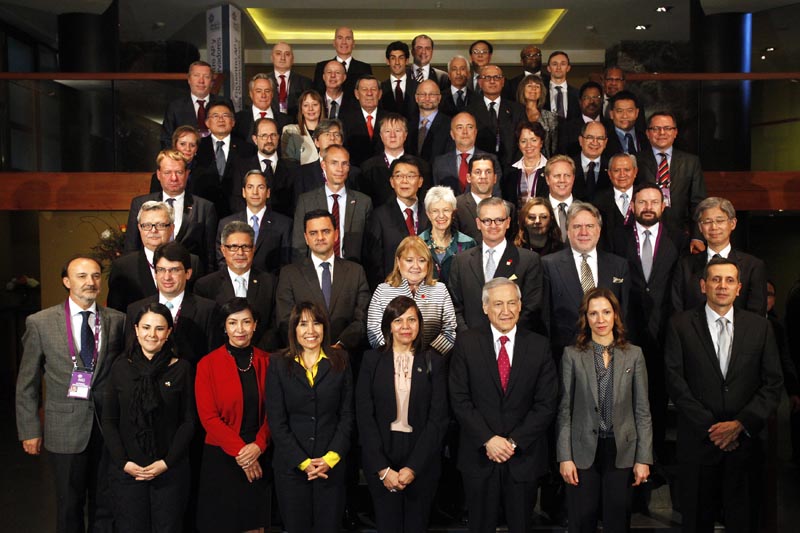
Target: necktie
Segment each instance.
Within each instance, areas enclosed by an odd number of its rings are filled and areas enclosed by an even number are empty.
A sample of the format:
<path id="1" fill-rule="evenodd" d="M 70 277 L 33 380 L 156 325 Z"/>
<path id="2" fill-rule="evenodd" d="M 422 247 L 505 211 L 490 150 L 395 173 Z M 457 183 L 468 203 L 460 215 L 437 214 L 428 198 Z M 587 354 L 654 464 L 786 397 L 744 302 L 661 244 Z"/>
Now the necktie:
<path id="1" fill-rule="evenodd" d="M 658 153 L 661 158 L 657 170 L 657 184 L 661 189 L 663 194 L 665 207 L 669 207 L 671 205 L 670 194 L 670 187 L 671 181 L 670 170 L 667 155 L 666 153 Z"/>
<path id="2" fill-rule="evenodd" d="M 424 79 L 424 73 L 422 68 L 418 67 L 416 71 L 416 75 L 415 80 L 420 83 L 425 80 Z"/>
<path id="3" fill-rule="evenodd" d="M 719 361 L 721 371 L 724 377 L 726 376 L 729 364 L 731 343 L 731 336 L 728 327 L 729 320 L 724 317 L 717 318 L 718 334 L 718 345 L 717 354 Z"/>
<path id="4" fill-rule="evenodd" d="M 373 119 L 372 115 L 367 115 L 366 119 L 367 123 L 367 129 L 370 140 L 371 138 L 372 140 L 374 131 L 372 123 Z"/>
<path id="5" fill-rule="evenodd" d="M 253 232 L 254 230 L 254 242 L 256 242 L 258 238 L 260 228 L 259 223 L 258 216 L 256 215 L 252 215 L 251 217 Z"/>
<path id="6" fill-rule="evenodd" d="M 416 231 L 414 222 L 413 211 L 410 207 L 405 209 L 406 218 L 405 220 L 407 229 L 410 236 L 416 236 Z"/>
<path id="7" fill-rule="evenodd" d="M 465 152 L 460 154 L 461 159 L 459 167 L 459 180 L 460 192 L 465 192 L 467 185 L 467 177 L 469 172 L 468 167 L 468 160 L 469 154 Z"/>
<path id="8" fill-rule="evenodd" d="M 166 201 L 173 210 L 173 217 L 174 215 L 174 206 L 176 199 L 174 198 L 167 198 Z M 175 228 L 173 225 L 173 232 L 170 238 L 171 242 L 175 237 Z"/>
<path id="9" fill-rule="evenodd" d="M 223 152 L 224 141 L 219 141 L 219 139 L 216 143 L 216 149 L 215 153 L 216 163 L 216 167 L 220 178 L 224 175 L 226 163 L 224 151 Z"/>
<path id="10" fill-rule="evenodd" d="M 457 96 L 456 105 L 459 110 L 463 110 L 464 106 L 465 108 L 464 90 L 460 88 L 457 92 Z"/>
<path id="11" fill-rule="evenodd" d="M 496 250 L 492 249 L 486 250 L 486 258 L 484 270 L 485 283 L 494 278 L 495 273 L 496 269 L 496 264 L 494 258 L 494 254 Z"/>
<path id="12" fill-rule="evenodd" d="M 206 116 L 205 99 L 198 99 L 197 102 L 198 106 L 197 113 L 197 124 L 198 130 L 203 131 L 207 131 L 206 120 Z"/>
<path id="13" fill-rule="evenodd" d="M 335 228 L 338 230 L 340 227 L 340 209 L 338 201 L 339 199 L 339 194 L 331 194 L 332 201 L 332 205 L 331 214 L 333 215 L 335 222 Z M 341 232 L 339 232 L 335 240 L 334 245 L 334 252 L 336 257 L 340 257 L 341 241 Z"/>
<path id="14" fill-rule="evenodd" d="M 494 130 L 495 134 L 495 153 L 499 153 L 500 147 L 500 139 L 498 122 L 498 118 L 496 106 L 496 102 L 490 102 L 489 106 L 489 110 L 491 126 Z"/>
<path id="15" fill-rule="evenodd" d="M 81 311 L 80 313 L 83 319 L 81 329 L 81 342 L 80 355 L 84 368 L 92 368 L 94 349 L 94 336 L 88 322 L 92 311 Z"/>
<path id="16" fill-rule="evenodd" d="M 561 86 L 554 86 L 557 92 L 556 97 L 556 105 L 557 115 L 561 118 L 566 118 L 566 112 L 565 114 L 563 95 Z"/>
<path id="17" fill-rule="evenodd" d="M 265 176 L 265 177 L 269 177 L 273 176 L 273 172 L 272 163 L 270 159 L 262 159 L 262 171 Z"/>
<path id="18" fill-rule="evenodd" d="M 346 73 L 347 73 L 347 62 L 344 60 L 342 60 L 341 63 L 342 64 L 344 68 Z"/>
<path id="19" fill-rule="evenodd" d="M 261 119 L 266 118 L 267 113 L 263 111 L 259 112 L 259 114 Z"/>
<path id="20" fill-rule="evenodd" d="M 333 119 L 337 118 L 338 112 L 338 105 L 336 101 L 331 101 L 330 105 L 329 114 L 329 118 Z"/>
<path id="21" fill-rule="evenodd" d="M 646 280 L 649 280 L 653 264 L 653 251 L 652 244 L 650 239 L 651 233 L 649 230 L 644 230 L 644 240 L 641 251 L 641 260 L 644 276 Z"/>
<path id="22" fill-rule="evenodd" d="M 170 207 L 174 209 L 174 204 L 176 200 L 175 198 L 168 198 L 165 200 L 169 205 Z"/>
<path id="23" fill-rule="evenodd" d="M 235 291 L 235 296 L 245 298 L 247 293 L 247 290 L 245 284 L 245 279 L 238 275 L 235 279 L 236 284 Z"/>
<path id="24" fill-rule="evenodd" d="M 582 257 L 580 279 L 582 289 L 584 293 L 595 287 L 594 280 L 592 274 L 591 269 L 587 262 L 588 254 L 582 252 L 581 257 Z"/>
<path id="25" fill-rule="evenodd" d="M 286 75 L 279 75 L 280 80 L 279 91 L 279 105 L 282 112 L 286 112 L 288 108 L 287 100 L 287 96 Z"/>
<path id="26" fill-rule="evenodd" d="M 396 80 L 396 84 L 394 92 L 395 98 L 395 102 L 397 106 L 398 110 L 402 109 L 404 101 L 403 93 L 400 86 L 401 80 Z"/>
<path id="27" fill-rule="evenodd" d="M 429 121 L 427 118 L 422 118 L 418 132 L 417 155 L 421 155 L 422 149 L 428 130 L 427 126 Z"/>
<path id="28" fill-rule="evenodd" d="M 172 302 L 168 301 L 167 300 L 164 304 L 167 308 L 171 310 L 174 308 L 174 304 Z"/>
<path id="29" fill-rule="evenodd" d="M 558 223 L 561 230 L 562 242 L 566 242 L 567 236 L 567 222 L 566 203 L 561 202 L 558 206 Z"/>
<path id="30" fill-rule="evenodd" d="M 323 270 L 321 280 L 321 288 L 323 295 L 325 301 L 326 307 L 330 308 L 330 302 L 332 285 L 332 281 L 330 269 L 330 263 L 326 261 L 326 262 L 321 263 Z"/>
<path id="31" fill-rule="evenodd" d="M 497 359 L 498 371 L 502 388 L 504 393 L 507 392 L 508 383 L 509 379 L 511 366 L 509 357 L 505 345 L 510 339 L 506 336 L 501 336 L 499 340 L 501 344 Z"/>
<path id="32" fill-rule="evenodd" d="M 593 190 L 596 183 L 595 170 L 597 164 L 593 161 L 588 163 L 588 168 L 586 178 L 586 182 L 589 189 Z"/>
<path id="33" fill-rule="evenodd" d="M 626 152 L 629 154 L 634 154 L 634 156 L 637 152 L 636 146 L 633 138 L 631 134 L 626 132 L 625 137 L 627 148 Z"/>
<path id="34" fill-rule="evenodd" d="M 627 214 L 629 207 L 629 199 L 627 193 L 622 193 L 620 196 L 621 208 L 621 212 L 623 216 L 627 216 Z"/>

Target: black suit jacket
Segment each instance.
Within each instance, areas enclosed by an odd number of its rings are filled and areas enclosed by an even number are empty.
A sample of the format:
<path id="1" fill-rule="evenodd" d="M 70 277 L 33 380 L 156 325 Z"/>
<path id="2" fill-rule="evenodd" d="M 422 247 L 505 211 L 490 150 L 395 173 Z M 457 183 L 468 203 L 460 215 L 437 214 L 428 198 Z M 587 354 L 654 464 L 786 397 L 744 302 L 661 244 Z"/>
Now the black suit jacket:
<path id="1" fill-rule="evenodd" d="M 220 217 L 227 216 L 236 210 L 231 207 L 231 198 L 237 197 L 241 198 L 241 184 L 236 182 L 237 174 L 237 161 L 253 155 L 255 151 L 255 147 L 233 133 L 230 137 L 230 146 L 223 175 L 219 174 L 216 164 L 215 149 L 215 140 L 213 135 L 203 138 L 200 143 L 196 157 L 198 165 L 204 170 L 192 179 L 196 179 L 194 186 L 195 195 L 205 198 L 213 203 Z"/>
<path id="2" fill-rule="evenodd" d="M 477 217 L 477 204 L 471 193 L 466 192 L 456 197 L 457 205 L 453 220 L 453 227 L 472 238 L 480 245 L 482 242 L 482 235 L 475 221 Z M 512 242 L 517 230 L 517 210 L 514 205 L 507 201 L 506 204 L 511 213 L 511 222 L 506 233 L 506 238 Z"/>
<path id="3" fill-rule="evenodd" d="M 666 383 L 668 392 L 678 411 L 677 454 L 683 461 L 692 464 L 717 464 L 725 453 L 713 444 L 708 437 L 708 429 L 717 422 L 737 420 L 746 428 L 738 437 L 740 448 L 733 453 L 747 454 L 752 450 L 767 419 L 776 409 L 781 392 L 782 377 L 777 347 L 771 325 L 765 317 L 740 309 L 734 310 L 733 337 L 727 374 L 723 377 L 706 319 L 705 305 L 675 315 L 669 326 L 665 347 Z"/>
<path id="4" fill-rule="evenodd" d="M 385 154 L 381 153 L 370 158 L 363 162 L 356 186 L 357 190 L 370 197 L 374 206 L 380 206 L 396 196 L 391 186 L 389 168 L 386 164 Z M 433 181 L 433 174 L 430 165 L 422 159 L 419 171 L 423 178 L 423 183 L 418 192 L 418 198 L 424 198 Z"/>
<path id="5" fill-rule="evenodd" d="M 465 190 L 461 190 L 459 183 L 460 156 L 453 146 L 447 145 L 451 147 L 444 153 L 434 159 L 432 169 L 433 177 L 432 184 L 435 185 L 449 186 L 457 196 L 470 190 L 468 182 Z M 497 183 L 494 188 L 493 195 L 499 196 L 503 175 L 502 170 L 498 168 Z M 474 150 L 473 157 L 479 155 L 489 155 L 489 153 L 476 147 Z M 467 163 L 473 159 L 469 158 Z"/>
<path id="6" fill-rule="evenodd" d="M 253 265 L 257 269 L 276 274 L 282 266 L 290 262 L 291 254 L 291 234 L 292 220 L 281 214 L 273 212 L 268 209 L 262 219 L 259 234 L 256 240 Z M 216 260 L 219 267 L 224 269 L 225 261 L 220 249 L 222 229 L 230 222 L 235 221 L 247 222 L 247 211 L 240 211 L 221 220 L 218 226 L 215 240 Z"/>
<path id="7" fill-rule="evenodd" d="M 288 217 L 292 217 L 294 212 L 294 185 L 295 179 L 299 172 L 300 165 L 297 161 L 290 159 L 279 159 L 273 171 L 273 176 L 270 185 L 270 193 L 269 204 L 272 209 Z M 248 171 L 255 169 L 261 170 L 261 157 L 257 151 L 238 158 L 234 161 L 234 168 L 232 173 L 231 192 L 229 199 L 231 212 L 236 212 L 244 210 L 246 206 L 242 193 L 244 179 Z"/>
<path id="8" fill-rule="evenodd" d="M 483 246 L 479 245 L 454 256 L 448 278 L 448 285 L 456 314 L 458 335 L 469 329 L 488 327 L 489 321 L 482 308 L 481 295 L 482 289 L 486 281 L 484 275 Z M 507 277 L 519 286 L 522 296 L 522 306 L 518 324 L 525 329 L 533 331 L 544 331 L 542 320 L 543 301 L 542 288 L 543 279 L 540 256 L 532 251 L 516 247 L 509 241 L 503 254 L 497 261 L 495 277 Z"/>
<path id="9" fill-rule="evenodd" d="M 513 359 L 506 393 L 502 392 L 491 331 L 487 326 L 458 334 L 449 369 L 449 390 L 452 409 L 460 426 L 458 468 L 470 477 L 488 477 L 498 466 L 487 457 L 484 444 L 495 435 L 512 439 L 516 444 L 515 454 L 508 460 L 508 472 L 515 482 L 533 482 L 547 471 L 547 430 L 555 415 L 558 395 L 557 373 L 546 338 L 518 327 L 514 342 Z"/>
<path id="10" fill-rule="evenodd" d="M 252 138 L 254 131 L 255 120 L 253 116 L 252 104 L 248 103 L 243 109 L 235 114 L 235 125 L 233 130 L 233 134 L 253 147 L 257 146 Z M 281 135 L 284 126 L 293 122 L 292 116 L 286 114 L 280 113 L 278 105 L 274 99 L 271 108 L 272 114 L 278 128 L 278 134 Z M 274 98 L 277 98 L 277 86 L 276 88 Z"/>
<path id="11" fill-rule="evenodd" d="M 734 303 L 736 307 L 749 310 L 761 316 L 766 316 L 767 279 L 765 262 L 756 257 L 732 248 L 727 258 L 739 266 L 739 279 L 742 285 L 740 292 Z M 707 300 L 700 289 L 700 280 L 708 260 L 706 252 L 682 257 L 677 264 L 672 287 L 672 303 L 675 311 L 685 311 L 698 306 Z"/>
<path id="12" fill-rule="evenodd" d="M 198 124 L 197 115 L 190 93 L 186 95 L 170 102 L 167 107 L 162 124 L 160 139 L 162 149 L 167 149 L 172 147 L 172 134 L 177 127 L 184 125 L 189 125 L 196 128 Z M 206 99 L 205 108 L 207 110 L 211 103 L 219 99 L 216 95 L 210 94 Z"/>
<path id="13" fill-rule="evenodd" d="M 570 85 L 567 85 L 567 92 L 566 96 L 567 100 L 567 113 L 565 119 L 559 119 L 559 124 L 564 120 L 573 120 L 577 118 L 580 118 L 581 114 L 578 89 Z M 541 108 L 555 112 L 556 112 L 556 109 L 551 109 L 550 81 L 549 78 L 545 84 L 546 93 L 544 105 Z"/>
<path id="14" fill-rule="evenodd" d="M 354 93 L 356 82 L 361 75 L 372 74 L 372 69 L 370 64 L 352 58 L 349 67 L 346 72 L 346 80 L 343 85 L 344 92 L 350 94 Z M 313 82 L 314 87 L 321 95 L 325 95 L 325 85 L 322 76 L 325 66 L 328 62 L 336 60 L 336 57 L 330 59 L 318 62 L 315 67 L 315 72 Z"/>
<path id="15" fill-rule="evenodd" d="M 382 119 L 385 113 L 380 107 L 377 109 L 376 116 L 373 126 L 373 135 L 370 139 L 365 120 L 360 106 L 341 111 L 339 119 L 342 120 L 344 126 L 345 146 L 348 150 L 350 155 L 350 163 L 360 167 L 364 161 L 375 155 L 383 152 L 384 148 L 380 136 L 378 125 Z"/>
<path id="16" fill-rule="evenodd" d="M 586 176 L 582 166 L 580 150 L 577 155 L 572 157 L 575 167 L 575 179 L 573 187 L 573 196 L 578 199 L 593 203 L 600 191 L 606 190 L 612 187 L 608 173 L 609 161 L 607 157 L 602 154 L 600 158 L 600 167 L 595 169 L 595 181 L 593 185 L 588 184 L 586 180 Z"/>
<path id="17" fill-rule="evenodd" d="M 613 186 L 597 191 L 592 203 L 595 205 L 602 215 L 602 221 L 601 238 L 598 246 L 607 251 L 613 250 L 613 236 L 619 229 L 627 225 L 633 224 L 633 210 L 632 197 L 630 200 L 631 204 L 627 216 L 622 215 L 615 201 L 614 190 Z M 638 178 L 634 182 L 633 188 L 635 189 Z"/>
<path id="18" fill-rule="evenodd" d="M 448 73 L 444 70 L 436 68 L 430 65 L 429 70 L 429 75 L 428 79 L 435 81 L 441 90 L 445 88 L 449 85 L 450 81 Z M 407 75 L 415 79 L 416 81 L 415 73 L 418 66 L 415 64 L 411 64 L 406 68 Z"/>
<path id="19" fill-rule="evenodd" d="M 465 92 L 464 96 L 465 102 L 464 106 L 460 107 L 457 105 L 456 96 L 452 93 L 450 83 L 442 89 L 442 98 L 439 106 L 439 110 L 452 117 L 458 113 L 466 110 L 470 103 L 477 98 L 475 93 L 468 83 L 464 88 Z"/>
<path id="20" fill-rule="evenodd" d="M 394 258 L 396 250 L 402 240 L 409 235 L 404 216 L 394 196 L 389 201 L 373 210 L 367 225 L 363 255 L 365 260 L 364 264 L 368 273 L 368 280 L 372 289 L 385 280 L 386 276 L 391 272 L 394 266 Z M 417 201 L 417 235 L 421 234 L 429 224 L 422 200 Z"/>
<path id="21" fill-rule="evenodd" d="M 255 311 L 257 323 L 257 328 L 252 340 L 253 345 L 265 350 L 279 348 L 276 337 L 274 307 L 277 280 L 272 274 L 253 268 L 250 271 L 246 298 Z M 226 267 L 197 280 L 193 291 L 196 295 L 216 302 L 220 308 L 235 297 L 235 289 L 229 273 Z"/>
<path id="22" fill-rule="evenodd" d="M 482 150 L 497 155 L 502 168 L 508 166 L 520 158 L 516 141 L 515 131 L 518 124 L 525 119 L 525 112 L 523 107 L 518 103 L 502 98 L 497 112 L 498 122 L 498 132 L 493 129 L 491 125 L 489 112 L 483 98 L 474 98 L 465 109 L 475 117 L 478 131 L 475 145 Z M 499 150 L 497 150 L 497 132 L 499 136 Z"/>
<path id="23" fill-rule="evenodd" d="M 503 176 L 500 183 L 502 198 L 511 203 L 515 208 L 515 212 L 519 207 L 519 193 L 520 181 L 522 178 L 522 169 L 511 166 L 508 166 L 503 172 Z M 544 167 L 537 171 L 538 175 L 535 180 L 535 189 L 532 196 L 536 197 L 547 198 L 549 194 L 549 190 L 544 173 Z"/>
<path id="24" fill-rule="evenodd" d="M 312 80 L 303 75 L 291 69 L 287 82 L 287 111 L 286 116 L 288 119 L 289 123 L 297 123 L 298 101 L 300 95 L 305 91 L 313 88 Z M 268 74 L 272 79 L 274 90 L 271 108 L 275 109 L 280 107 L 279 96 L 280 80 L 277 73 L 273 71 Z"/>
<path id="25" fill-rule="evenodd" d="M 379 105 L 385 111 L 399 113 L 407 119 L 414 113 L 417 112 L 417 106 L 415 96 L 418 84 L 412 76 L 406 76 L 406 89 L 403 95 L 403 101 L 401 106 L 398 106 L 395 97 L 395 85 L 390 78 L 380 83 L 382 94 Z"/>
<path id="26" fill-rule="evenodd" d="M 450 127 L 451 117 L 440 110 L 437 113 L 432 122 L 428 124 L 428 130 L 423 142 L 421 151 L 418 150 L 419 128 L 420 117 L 418 112 L 413 113 L 409 118 L 408 125 L 409 130 L 406 145 L 406 152 L 417 156 L 432 165 L 434 158 L 447 152 L 452 142 L 450 135 Z"/>
<path id="27" fill-rule="evenodd" d="M 296 171 L 296 175 L 293 179 L 294 203 L 293 208 L 296 208 L 296 204 L 298 197 L 302 194 L 322 187 L 325 183 L 325 178 L 321 166 L 317 161 L 298 166 Z M 346 187 L 358 190 L 358 183 L 360 179 L 361 169 L 355 165 L 351 165 L 346 182 Z"/>
<path id="28" fill-rule="evenodd" d="M 441 449 L 448 423 L 447 376 L 443 358 L 434 350 L 414 355 L 411 376 L 411 389 L 408 408 L 408 422 L 414 431 L 408 434 L 410 441 L 403 466 L 431 479 L 436 479 L 440 470 Z M 397 406 L 395 392 L 394 354 L 380 350 L 370 350 L 364 353 L 356 389 L 356 406 L 359 434 L 363 455 L 363 466 L 367 476 L 391 466 L 397 466 L 391 458 L 403 451 L 393 449 L 393 439 L 390 427 L 397 417 Z"/>
<path id="29" fill-rule="evenodd" d="M 339 258 L 334 258 L 331 299 L 330 306 L 326 306 L 318 277 L 310 258 L 305 258 L 301 262 L 285 266 L 281 271 L 276 297 L 276 314 L 280 339 L 284 340 L 288 339 L 288 326 L 291 310 L 298 303 L 308 301 L 314 302 L 327 311 L 331 329 L 325 333 L 331 344 L 340 343 L 350 353 L 356 352 L 366 343 L 366 324 L 367 310 L 371 297 L 364 270 L 359 264 Z"/>
<path id="30" fill-rule="evenodd" d="M 554 354 L 560 358 L 564 347 L 574 343 L 577 332 L 578 312 L 584 293 L 581 287 L 579 274 L 573 255 L 573 249 L 568 246 L 562 250 L 548 255 L 541 259 L 544 272 L 544 293 L 545 303 L 544 308 L 550 311 L 545 317 Z M 628 316 L 629 295 L 631 283 L 627 261 L 615 255 L 596 250 L 598 269 L 598 286 L 610 289 L 616 296 L 620 304 L 623 318 Z"/>
<path id="31" fill-rule="evenodd" d="M 214 238 L 218 220 L 215 208 L 208 200 L 186 193 L 184 197 L 184 207 L 183 218 L 179 232 L 174 239 L 184 245 L 189 251 L 199 257 L 204 271 L 209 272 L 215 269 Z M 126 232 L 124 251 L 129 252 L 143 250 L 143 245 L 137 227 L 137 215 L 142 205 L 148 201 L 162 201 L 162 193 L 153 193 L 136 197 L 132 200 L 127 225 L 131 230 Z"/>
<path id="32" fill-rule="evenodd" d="M 616 131 L 614 124 L 609 120 L 602 120 L 606 130 L 606 134 L 608 139 L 606 147 L 602 155 L 609 159 L 616 154 L 625 152 Z M 638 148 L 637 154 L 643 152 L 651 151 L 651 147 L 644 131 L 634 126 L 633 134 L 635 137 Z"/>
<path id="33" fill-rule="evenodd" d="M 189 361 L 194 367 L 203 356 L 224 343 L 223 323 L 216 302 L 190 293 L 186 292 L 180 309 L 180 313 L 172 334 L 178 356 Z M 154 295 L 130 304 L 127 309 L 126 336 L 131 343 L 134 333 L 133 320 L 141 308 L 151 303 L 158 302 L 160 296 Z"/>

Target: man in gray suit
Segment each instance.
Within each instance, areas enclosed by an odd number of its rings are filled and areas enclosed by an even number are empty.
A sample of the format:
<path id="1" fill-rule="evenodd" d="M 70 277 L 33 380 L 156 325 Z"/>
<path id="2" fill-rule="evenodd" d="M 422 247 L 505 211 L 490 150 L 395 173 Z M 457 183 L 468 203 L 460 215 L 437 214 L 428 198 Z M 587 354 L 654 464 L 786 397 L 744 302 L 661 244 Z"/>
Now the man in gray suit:
<path id="1" fill-rule="evenodd" d="M 27 317 L 23 340 L 23 354 L 17 379 L 16 408 L 18 434 L 25 452 L 32 455 L 40 455 L 43 441 L 39 409 L 43 368 L 47 394 L 44 404 L 44 445 L 49 455 L 56 487 L 57 505 L 57 531 L 61 533 L 84 532 L 84 506 L 88 500 L 88 532 L 111 532 L 113 519 L 107 495 L 107 471 L 108 459 L 99 425 L 101 403 L 105 386 L 114 360 L 123 351 L 125 315 L 117 311 L 97 305 L 96 299 L 101 287 L 101 265 L 93 258 L 77 256 L 66 263 L 62 271 L 62 281 L 69 294 L 68 300 Z"/>
<path id="2" fill-rule="evenodd" d="M 308 257 L 308 248 L 304 235 L 304 217 L 307 212 L 320 209 L 330 212 L 336 221 L 339 236 L 334 246 L 336 256 L 359 262 L 361 261 L 362 245 L 367 220 L 372 211 L 372 203 L 369 197 L 345 186 L 350 168 L 349 153 L 343 146 L 337 144 L 329 146 L 321 152 L 321 159 L 320 163 L 326 182 L 324 186 L 302 194 L 298 198 L 294 219 L 292 242 L 294 263 Z"/>

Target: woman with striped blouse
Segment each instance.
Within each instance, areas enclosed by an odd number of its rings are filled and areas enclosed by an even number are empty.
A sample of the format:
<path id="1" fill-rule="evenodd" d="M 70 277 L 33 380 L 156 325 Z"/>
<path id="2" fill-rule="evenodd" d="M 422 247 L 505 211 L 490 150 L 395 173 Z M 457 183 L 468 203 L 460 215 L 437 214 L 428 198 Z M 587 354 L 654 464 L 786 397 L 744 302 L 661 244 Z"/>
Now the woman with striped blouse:
<path id="1" fill-rule="evenodd" d="M 371 347 L 376 348 L 386 343 L 380 327 L 385 308 L 395 297 L 403 295 L 413 299 L 420 310 L 423 318 L 423 349 L 432 348 L 442 355 L 447 354 L 454 345 L 456 333 L 456 322 L 454 309 L 450 295 L 445 285 L 433 279 L 433 262 L 428 247 L 422 239 L 416 236 L 409 236 L 402 241 L 396 250 L 394 268 L 385 281 L 376 288 L 369 306 L 367 322 L 367 334 Z"/>

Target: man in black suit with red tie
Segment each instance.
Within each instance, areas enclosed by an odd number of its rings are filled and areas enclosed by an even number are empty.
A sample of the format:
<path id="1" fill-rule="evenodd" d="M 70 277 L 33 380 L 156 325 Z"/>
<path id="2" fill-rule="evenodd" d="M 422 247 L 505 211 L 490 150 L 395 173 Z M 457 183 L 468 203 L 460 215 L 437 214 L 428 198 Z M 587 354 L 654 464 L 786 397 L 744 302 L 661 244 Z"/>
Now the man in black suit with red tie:
<path id="1" fill-rule="evenodd" d="M 355 88 L 356 81 L 363 75 L 372 75 L 372 70 L 369 64 L 357 60 L 352 57 L 353 48 L 355 44 L 353 30 L 347 27 L 340 27 L 335 30 L 335 36 L 333 42 L 333 46 L 336 51 L 336 55 L 332 60 L 336 61 L 343 65 L 347 78 L 344 83 L 344 88 L 345 93 L 351 93 Z M 330 60 L 325 60 L 317 63 L 315 68 L 314 81 L 314 85 L 321 95 L 325 90 L 325 84 L 323 80 L 323 71 Z"/>
<path id="2" fill-rule="evenodd" d="M 384 111 L 397 113 L 408 119 L 416 108 L 415 96 L 418 83 L 415 78 L 408 73 L 407 64 L 409 53 L 408 45 L 400 41 L 394 41 L 387 46 L 385 54 L 387 64 L 390 70 L 390 77 L 381 83 L 382 96 L 380 102 L 380 106 Z"/>
<path id="3" fill-rule="evenodd" d="M 251 170 L 245 176 L 241 194 L 246 203 L 245 209 L 221 220 L 217 229 L 216 240 L 217 247 L 216 252 L 217 262 L 220 268 L 225 268 L 226 260 L 220 246 L 222 242 L 222 231 L 230 222 L 239 221 L 247 223 L 254 231 L 254 249 L 253 264 L 257 269 L 277 275 L 280 268 L 290 262 L 291 246 L 291 219 L 270 209 L 267 204 L 271 192 L 270 181 L 261 171 Z"/>
<path id="4" fill-rule="evenodd" d="M 378 80 L 373 75 L 364 75 L 357 81 L 354 94 L 359 106 L 344 110 L 340 116 L 344 126 L 345 146 L 351 155 L 351 163 L 358 166 L 374 155 L 381 152 L 383 148 L 378 129 L 378 125 L 385 114 L 378 106 L 382 93 Z"/>
<path id="5" fill-rule="evenodd" d="M 218 98 L 210 93 L 213 80 L 211 65 L 204 61 L 195 61 L 189 66 L 188 77 L 188 84 L 190 88 L 190 95 L 179 98 L 169 103 L 163 118 L 160 138 L 162 149 L 172 148 L 172 134 L 177 127 L 184 125 L 189 125 L 198 129 L 203 137 L 208 135 L 206 120 L 208 106 Z"/>
<path id="6" fill-rule="evenodd" d="M 274 80 L 270 74 L 262 73 L 256 73 L 250 81 L 248 86 L 251 105 L 242 107 L 244 108 L 235 114 L 235 123 L 233 134 L 239 138 L 254 146 L 258 144 L 251 139 L 255 129 L 255 122 L 262 118 L 269 118 L 274 120 L 278 128 L 278 134 L 282 132 L 284 126 L 293 122 L 292 117 L 280 112 L 274 98 L 276 91 Z"/>
<path id="7" fill-rule="evenodd" d="M 272 107 L 277 106 L 279 112 L 286 115 L 290 123 L 295 123 L 298 111 L 298 98 L 303 92 L 312 88 L 312 81 L 307 77 L 292 70 L 294 59 L 292 47 L 287 42 L 278 42 L 272 48 L 271 57 L 274 70 L 269 75 L 273 84 Z"/>
<path id="8" fill-rule="evenodd" d="M 680 462 L 679 477 L 682 532 L 713 532 L 716 519 L 721 509 L 726 532 L 755 532 L 759 530 L 758 506 L 764 486 L 757 481 L 762 475 L 763 454 L 760 434 L 777 406 L 781 395 L 782 377 L 778 350 L 771 325 L 766 317 L 733 306 L 741 287 L 737 263 L 718 256 L 708 261 L 699 284 L 706 301 L 674 317 L 668 330 L 665 348 L 667 390 L 678 412 L 677 453 Z"/>
<path id="9" fill-rule="evenodd" d="M 519 287 L 507 278 L 497 277 L 482 286 L 482 309 L 490 324 L 459 333 L 451 359 L 449 373 L 449 390 L 452 409 L 460 426 L 458 454 L 458 467 L 462 474 L 469 517 L 469 532 L 474 533 L 493 531 L 499 524 L 500 509 L 504 509 L 509 532 L 523 533 L 531 530 L 539 478 L 547 472 L 547 430 L 555 414 L 558 392 L 557 374 L 546 337 L 531 332 L 518 323 L 523 303 Z"/>

